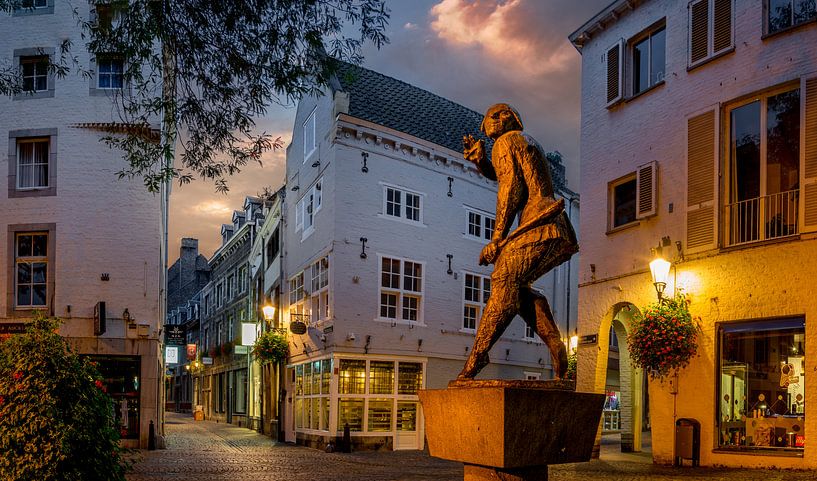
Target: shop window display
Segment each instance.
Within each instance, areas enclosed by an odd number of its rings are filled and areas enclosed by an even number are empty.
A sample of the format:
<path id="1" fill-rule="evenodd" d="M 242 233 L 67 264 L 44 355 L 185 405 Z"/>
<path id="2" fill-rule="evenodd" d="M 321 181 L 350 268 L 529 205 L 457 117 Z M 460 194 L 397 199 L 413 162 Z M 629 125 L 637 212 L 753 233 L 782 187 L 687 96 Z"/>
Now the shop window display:
<path id="1" fill-rule="evenodd" d="M 88 356 L 91 360 L 97 364 L 97 368 L 103 378 L 108 394 L 112 397 L 114 416 L 123 439 L 139 439 L 140 425 L 140 357 L 110 356 Z"/>
<path id="2" fill-rule="evenodd" d="M 719 445 L 722 449 L 750 450 L 757 449 L 802 450 L 805 444 L 805 324 L 802 318 L 722 324 L 720 330 Z"/>

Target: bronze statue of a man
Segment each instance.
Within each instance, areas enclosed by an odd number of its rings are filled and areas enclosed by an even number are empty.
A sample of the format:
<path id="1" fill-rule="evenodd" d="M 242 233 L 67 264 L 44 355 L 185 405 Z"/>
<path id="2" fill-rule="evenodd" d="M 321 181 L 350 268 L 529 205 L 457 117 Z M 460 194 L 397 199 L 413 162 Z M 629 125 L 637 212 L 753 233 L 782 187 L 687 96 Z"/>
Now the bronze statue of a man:
<path id="1" fill-rule="evenodd" d="M 535 140 L 522 132 L 523 126 L 517 111 L 507 104 L 501 103 L 488 108 L 480 128 L 494 143 L 490 162 L 486 159 L 484 142 L 469 135 L 463 139 L 465 159 L 474 163 L 485 177 L 498 181 L 495 230 L 491 242 L 483 248 L 479 258 L 480 265 L 495 264 L 491 278 L 491 293 L 482 316 L 471 353 L 458 379 L 472 379 L 489 361 L 488 352 L 518 313 L 549 347 L 556 378 L 563 378 L 567 369 L 567 354 L 547 300 L 542 294 L 531 288 L 532 283 L 555 267 L 567 261 L 578 249 L 575 233 L 564 210 L 564 201 L 555 199 L 548 161 L 542 148 Z M 518 227 L 510 232 L 511 225 L 518 214 Z"/>

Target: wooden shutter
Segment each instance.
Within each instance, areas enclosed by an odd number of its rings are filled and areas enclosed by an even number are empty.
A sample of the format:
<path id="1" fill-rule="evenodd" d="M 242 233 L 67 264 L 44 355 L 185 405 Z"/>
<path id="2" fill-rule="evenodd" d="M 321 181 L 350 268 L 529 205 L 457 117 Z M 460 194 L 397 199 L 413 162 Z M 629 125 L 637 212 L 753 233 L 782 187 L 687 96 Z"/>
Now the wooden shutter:
<path id="1" fill-rule="evenodd" d="M 623 40 L 619 40 L 616 44 L 609 48 L 606 53 L 607 81 L 607 105 L 608 107 L 620 101 L 623 97 Z"/>
<path id="2" fill-rule="evenodd" d="M 690 43 L 689 48 L 690 56 L 689 63 L 692 65 L 708 57 L 709 53 L 709 0 L 698 0 L 690 4 L 690 16 L 689 27 Z"/>
<path id="3" fill-rule="evenodd" d="M 713 11 L 713 54 L 719 53 L 732 47 L 732 10 L 733 0 L 714 0 Z"/>
<path id="4" fill-rule="evenodd" d="M 637 204 L 637 218 L 641 219 L 656 215 L 657 211 L 657 191 L 658 187 L 657 180 L 657 162 L 654 161 L 638 167 L 637 172 L 636 194 Z"/>
<path id="5" fill-rule="evenodd" d="M 802 143 L 803 147 L 803 167 L 801 173 L 802 196 L 801 207 L 803 212 L 801 232 L 817 232 L 817 76 L 803 81 L 801 91 L 805 93 L 803 129 L 801 131 L 804 138 Z"/>
<path id="6" fill-rule="evenodd" d="M 688 145 L 687 168 L 687 225 L 686 248 L 688 252 L 704 251 L 716 247 L 715 177 L 716 167 L 716 130 L 715 111 L 713 110 L 688 119 L 688 127 L 687 140 Z"/>

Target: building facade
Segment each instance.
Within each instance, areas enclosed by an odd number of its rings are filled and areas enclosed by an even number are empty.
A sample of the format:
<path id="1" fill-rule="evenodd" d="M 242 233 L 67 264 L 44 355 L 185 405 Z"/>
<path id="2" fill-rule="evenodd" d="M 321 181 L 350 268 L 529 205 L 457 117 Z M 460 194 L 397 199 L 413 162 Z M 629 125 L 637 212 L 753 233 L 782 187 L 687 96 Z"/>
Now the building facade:
<path id="1" fill-rule="evenodd" d="M 620 346 L 622 448 L 638 451 L 648 392 L 653 460 L 670 464 L 676 455 L 673 442 L 676 422 L 687 417 L 700 422 L 701 464 L 710 465 L 801 468 L 817 468 L 816 444 L 808 440 L 817 430 L 817 417 L 805 415 L 806 405 L 816 402 L 817 386 L 805 376 L 812 368 L 817 336 L 817 303 L 809 289 L 812 268 L 817 266 L 817 28 L 814 2 L 755 0 L 695 0 L 691 1 L 616 1 L 569 37 L 582 55 L 581 183 L 584 205 L 581 228 L 578 389 L 600 392 L 605 388 L 611 326 Z M 698 325 L 698 354 L 679 374 L 660 381 L 644 381 L 644 374 L 632 366 L 626 342 L 634 314 L 657 298 L 648 267 L 653 250 L 673 264 L 665 293 L 685 295 Z"/>
<path id="2" fill-rule="evenodd" d="M 393 449 L 423 448 L 423 418 L 416 392 L 422 388 L 442 388 L 460 372 L 471 346 L 484 303 L 490 293 L 490 268 L 477 265 L 478 254 L 493 234 L 496 184 L 482 177 L 462 156 L 462 135 L 479 135 L 481 114 L 419 88 L 369 70 L 344 64 L 324 96 L 300 100 L 291 142 L 287 150 L 287 196 L 283 219 L 283 322 L 290 332 L 290 357 L 287 365 L 283 422 L 286 440 L 318 447 L 337 442 L 347 424 L 357 447 Z M 485 378 L 544 379 L 551 376 L 547 347 L 517 318 L 490 353 L 492 362 L 482 373 Z M 564 334 L 568 320 L 575 327 L 576 296 L 568 289 L 576 280 L 575 260 L 556 269 L 536 285 L 546 293 Z M 577 220 L 579 199 L 571 193 L 567 210 Z"/>
<path id="3" fill-rule="evenodd" d="M 165 405 L 167 410 L 188 412 L 192 410 L 196 404 L 197 383 L 196 378 L 200 360 L 199 331 L 201 318 L 200 301 L 201 292 L 209 280 L 210 268 L 206 257 L 198 252 L 198 239 L 182 238 L 180 246 L 179 257 L 167 270 L 167 317 L 165 327 L 165 344 L 164 349 L 166 365 L 165 382 Z"/>
<path id="4" fill-rule="evenodd" d="M 224 224 L 221 229 L 222 245 L 209 259 L 210 280 L 200 293 L 201 319 L 199 334 L 203 368 L 197 375 L 201 381 L 200 392 L 205 418 L 246 426 L 250 426 L 248 410 L 249 371 L 250 367 L 248 349 L 241 342 L 241 324 L 251 320 L 249 269 L 249 255 L 258 228 L 263 222 L 262 201 L 255 197 L 246 197 L 242 211 L 234 211 L 231 224 Z"/>
<path id="5" fill-rule="evenodd" d="M 106 133 L 98 129 L 115 121 L 113 99 L 122 93 L 122 60 L 117 58 L 95 59 L 82 49 L 81 31 L 73 12 L 90 19 L 94 2 L 74 5 L 62 0 L 31 1 L 33 8 L 0 14 L 0 61 L 20 70 L 24 93 L 0 98 L 0 151 L 8 153 L 0 158 L 0 169 L 7 178 L 0 189 L 0 245 L 4 246 L 0 258 L 0 333 L 18 333 L 38 312 L 64 320 L 60 331 L 80 354 L 94 357 L 114 400 L 116 417 L 125 445 L 147 448 L 150 423 L 155 423 L 157 435 L 162 433 L 162 382 L 164 371 L 159 339 L 164 317 L 164 279 L 166 216 L 166 192 L 157 195 L 147 192 L 141 181 L 119 180 L 115 172 L 126 168 L 122 155 L 99 141 Z M 46 68 L 46 58 L 57 62 L 62 42 L 70 38 L 79 65 L 91 70 L 90 78 L 73 72 L 59 78 Z"/>
<path id="6" fill-rule="evenodd" d="M 257 325 L 257 332 L 275 332 L 286 335 L 286 330 L 281 325 L 281 294 L 283 206 L 286 191 L 284 186 L 264 201 L 264 219 L 257 233 L 249 256 L 252 316 L 251 321 Z M 281 431 L 282 399 L 285 394 L 283 381 L 284 365 L 260 362 L 255 356 L 251 356 L 249 409 L 252 427 L 279 440 L 284 439 Z M 273 307 L 272 318 L 264 312 L 264 307 Z"/>

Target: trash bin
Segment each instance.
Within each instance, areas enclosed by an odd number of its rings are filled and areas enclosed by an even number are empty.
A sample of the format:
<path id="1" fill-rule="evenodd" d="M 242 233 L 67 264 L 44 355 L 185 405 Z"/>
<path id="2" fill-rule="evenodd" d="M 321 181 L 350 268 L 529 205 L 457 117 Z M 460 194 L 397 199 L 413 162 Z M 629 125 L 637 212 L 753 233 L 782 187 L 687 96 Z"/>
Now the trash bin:
<path id="1" fill-rule="evenodd" d="M 683 466 L 683 460 L 692 460 L 692 466 L 699 466 L 700 462 L 700 424 L 697 420 L 689 418 L 681 418 L 676 421 L 675 436 L 675 466 Z"/>
<path id="2" fill-rule="evenodd" d="M 195 406 L 194 417 L 194 421 L 202 421 L 204 420 L 204 416 L 203 407 L 202 405 L 197 405 Z"/>

